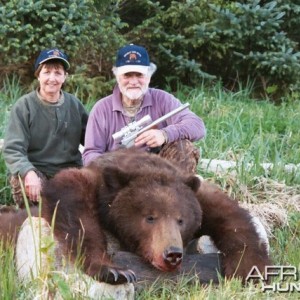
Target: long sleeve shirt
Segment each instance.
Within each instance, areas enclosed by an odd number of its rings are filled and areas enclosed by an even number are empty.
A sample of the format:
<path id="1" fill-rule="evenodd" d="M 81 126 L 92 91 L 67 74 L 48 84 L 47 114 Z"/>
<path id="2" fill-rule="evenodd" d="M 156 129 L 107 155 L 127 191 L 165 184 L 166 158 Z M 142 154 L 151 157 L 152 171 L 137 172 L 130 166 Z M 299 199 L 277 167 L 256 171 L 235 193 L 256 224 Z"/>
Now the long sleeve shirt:
<path id="1" fill-rule="evenodd" d="M 94 106 L 89 116 L 85 139 L 85 149 L 83 153 L 83 162 L 85 166 L 91 161 L 102 154 L 113 150 L 119 147 L 119 142 L 114 140 L 112 135 L 134 120 L 126 115 L 122 105 L 121 94 L 118 86 L 115 86 L 112 94 L 98 101 Z M 188 109 L 185 109 L 175 115 L 158 124 L 158 129 L 163 129 L 167 135 L 169 142 L 184 139 L 188 139 L 192 141 L 199 140 L 205 136 L 206 131 L 204 123 L 198 116 Z M 163 116 L 182 105 L 180 101 L 172 95 L 162 90 L 149 88 L 143 99 L 142 105 L 136 115 L 134 121 L 138 121 L 145 116 L 149 114 L 153 121 Z"/>
<path id="2" fill-rule="evenodd" d="M 48 176 L 52 176 L 64 167 L 76 167 L 82 165 L 82 159 L 81 154 L 78 148 L 80 143 L 84 143 L 84 137 L 88 115 L 82 103 L 74 96 L 63 91 L 61 99 L 57 104 L 51 104 L 41 100 L 38 96 L 37 91 L 34 91 L 21 97 L 12 108 L 4 140 L 3 155 L 7 168 L 12 175 L 19 175 L 23 177 L 30 170 L 37 169 Z"/>

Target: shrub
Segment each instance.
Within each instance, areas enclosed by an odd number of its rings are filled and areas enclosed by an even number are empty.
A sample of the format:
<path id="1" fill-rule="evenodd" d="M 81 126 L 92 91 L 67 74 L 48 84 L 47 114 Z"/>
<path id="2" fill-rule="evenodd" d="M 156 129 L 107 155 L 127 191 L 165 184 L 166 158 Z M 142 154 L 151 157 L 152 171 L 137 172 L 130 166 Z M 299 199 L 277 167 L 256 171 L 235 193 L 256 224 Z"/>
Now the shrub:
<path id="1" fill-rule="evenodd" d="M 115 53 L 113 50 L 118 48 L 123 41 L 120 35 L 114 33 L 123 25 L 113 12 L 114 8 L 110 1 L 106 0 L 97 1 L 87 0 L 47 1 L 20 0 L 12 0 L 8 1 L 0 1 L 0 67 L 3 74 L 18 73 L 25 84 L 30 84 L 33 79 L 33 67 L 34 61 L 41 49 L 46 48 L 57 47 L 63 50 L 69 55 L 71 62 L 71 71 L 80 73 L 82 68 L 88 70 L 80 75 L 84 76 L 99 76 L 99 73 L 108 74 L 108 69 L 107 65 L 111 65 L 111 60 Z"/>
<path id="2" fill-rule="evenodd" d="M 245 84 L 250 81 L 255 83 L 256 96 L 278 99 L 283 95 L 292 91 L 296 94 L 300 89 L 300 61 L 299 42 L 300 4 L 295 0 L 279 1 L 261 0 L 228 1 L 216 0 L 164 0 L 160 1 L 140 0 L 125 0 L 111 1 L 107 0 L 41 1 L 24 0 L 20 1 L 14 0 L 6 1 L 0 0 L 0 61 L 1 75 L 14 71 L 21 75 L 22 80 L 33 80 L 32 71 L 33 60 L 42 48 L 57 46 L 65 50 L 71 59 L 72 72 L 90 84 L 96 81 L 98 93 L 107 93 L 107 84 L 112 78 L 111 69 L 117 48 L 126 43 L 135 43 L 143 45 L 149 50 L 152 61 L 158 65 L 158 70 L 153 77 L 152 84 L 162 88 L 168 83 L 172 88 L 176 88 L 178 82 L 192 86 L 221 80 L 226 88 L 237 90 L 239 84 Z M 89 80 L 95 77 L 99 79 Z"/>
<path id="3" fill-rule="evenodd" d="M 68 50 L 78 50 L 80 46 L 89 40 L 89 35 L 85 34 L 92 29 L 92 12 L 91 7 L 92 1 L 83 1 L 79 0 L 71 1 L 49 1 L 33 1 L 27 0 L 20 1 L 14 0 L 12 1 L 4 1 L 0 8 L 1 22 L 0 33 L 0 47 L 1 53 L 12 54 L 10 55 L 1 55 L 2 64 L 23 63 L 31 60 L 33 56 L 36 56 L 43 47 L 59 47 L 68 52 Z"/>
<path id="4" fill-rule="evenodd" d="M 172 77 L 191 85 L 197 85 L 205 79 L 217 78 L 222 80 L 225 85 L 231 89 L 236 88 L 236 82 L 256 81 L 256 87 L 263 96 L 273 96 L 277 97 L 288 91 L 290 87 L 299 84 L 300 66 L 300 53 L 297 49 L 299 41 L 291 39 L 299 36 L 295 35 L 299 23 L 300 5 L 293 3 L 297 1 L 267 1 L 253 0 L 235 2 L 198 0 L 184 1 L 166 1 L 154 2 L 146 0 L 135 1 L 131 9 L 119 14 L 121 18 L 130 24 L 125 33 L 128 40 L 138 41 L 148 46 L 154 59 L 159 62 L 160 74 L 159 81 Z M 142 10 L 142 6 L 145 8 L 138 18 L 134 19 L 130 17 Z M 286 14 L 293 19 L 286 19 Z"/>

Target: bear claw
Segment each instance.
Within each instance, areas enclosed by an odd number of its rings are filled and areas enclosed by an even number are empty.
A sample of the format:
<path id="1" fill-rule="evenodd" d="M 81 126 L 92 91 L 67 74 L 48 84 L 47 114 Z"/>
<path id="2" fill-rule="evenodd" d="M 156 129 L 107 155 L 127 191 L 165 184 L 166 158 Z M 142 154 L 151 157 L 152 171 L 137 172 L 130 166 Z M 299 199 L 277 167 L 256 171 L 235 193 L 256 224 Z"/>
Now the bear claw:
<path id="1" fill-rule="evenodd" d="M 125 277 L 126 277 L 128 283 L 136 282 L 137 280 L 135 273 L 131 270 L 128 270 L 124 271 L 119 272 Z"/>
<path id="2" fill-rule="evenodd" d="M 118 282 L 124 283 L 124 278 L 126 278 L 127 283 L 132 283 L 137 281 L 137 279 L 135 273 L 131 270 L 125 270 L 110 268 L 109 271 L 113 274 L 114 278 L 114 283 L 120 283 Z"/>

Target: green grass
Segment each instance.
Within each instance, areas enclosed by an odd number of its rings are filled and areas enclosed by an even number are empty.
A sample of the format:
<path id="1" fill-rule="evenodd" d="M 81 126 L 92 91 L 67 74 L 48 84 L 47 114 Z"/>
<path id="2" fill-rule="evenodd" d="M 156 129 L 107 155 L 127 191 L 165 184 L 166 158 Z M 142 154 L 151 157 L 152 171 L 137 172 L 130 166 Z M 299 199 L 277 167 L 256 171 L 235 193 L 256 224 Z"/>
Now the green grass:
<path id="1" fill-rule="evenodd" d="M 24 89 L 19 85 L 19 79 L 15 76 L 7 77 L 2 84 L 2 88 L 0 90 L 0 139 L 4 138 L 6 124 L 9 116 L 10 110 L 12 106 L 16 101 L 24 93 Z M 11 203 L 11 199 L 10 192 L 7 181 L 7 173 L 4 161 L 2 156 L 0 153 L 0 204 L 7 204 Z"/>
<path id="2" fill-rule="evenodd" d="M 275 105 L 271 102 L 254 100 L 249 97 L 250 93 L 247 88 L 235 93 L 224 90 L 217 84 L 209 89 L 202 86 L 193 90 L 180 87 L 177 92 L 177 96 L 184 102 L 189 102 L 193 111 L 204 119 L 207 130 L 207 135 L 205 139 L 197 143 L 200 149 L 202 158 L 232 160 L 237 160 L 236 175 L 226 174 L 214 174 L 199 168 L 199 173 L 205 177 L 216 182 L 232 196 L 246 202 L 254 200 L 261 201 L 268 203 L 280 202 L 280 192 L 287 195 L 286 189 L 290 193 L 283 201 L 294 195 L 300 195 L 300 171 L 288 173 L 284 170 L 284 165 L 290 163 L 299 164 L 300 152 L 300 132 L 299 128 L 300 112 L 300 100 L 288 101 L 279 105 Z M 204 287 L 197 282 L 192 284 L 186 277 L 179 284 L 175 285 L 171 283 L 155 284 L 137 294 L 137 299 L 240 299 L 298 299 L 300 293 L 263 293 L 259 288 L 252 285 L 244 287 L 239 280 L 223 281 L 218 286 L 210 285 Z M 293 265 L 300 269 L 300 242 L 299 238 L 300 226 L 300 213 L 292 206 L 287 206 L 288 222 L 283 225 L 275 226 L 271 240 L 271 255 L 274 265 Z M 13 261 L 13 250 L 5 251 L 0 243 L 0 299 L 28 299 L 30 287 L 18 284 L 16 273 Z M 15 77 L 5 81 L 0 92 L 0 138 L 3 138 L 5 125 L 10 108 L 23 91 Z M 0 204 L 7 204 L 11 201 L 9 189 L 5 175 L 6 169 L 1 155 L 0 160 Z M 281 185 L 275 188 L 260 184 L 261 177 Z M 274 169 L 267 173 L 260 167 L 260 163 L 274 163 Z M 253 164 L 250 169 L 245 168 L 248 163 Z M 92 107 L 91 100 L 87 106 Z M 90 94 L 91 99 L 97 99 Z"/>
<path id="3" fill-rule="evenodd" d="M 19 285 L 16 279 L 16 272 L 14 262 L 14 252 L 12 248 L 13 247 L 6 248 L 0 240 L 0 295 L 0 299 L 14 299 L 19 287 Z"/>
<path id="4" fill-rule="evenodd" d="M 300 109 L 300 101 L 286 102 L 279 106 L 267 101 L 257 101 L 250 99 L 247 92 L 240 92 L 234 93 L 223 91 L 218 85 L 209 90 L 204 88 L 193 90 L 187 95 L 179 94 L 180 99 L 186 99 L 191 103 L 191 107 L 194 112 L 201 116 L 205 123 L 207 130 L 207 136 L 203 141 L 197 142 L 201 150 L 201 157 L 209 159 L 234 160 L 241 164 L 253 163 L 253 169 L 247 171 L 248 176 L 245 180 L 251 180 L 252 177 L 264 175 L 263 170 L 259 167 L 261 163 L 272 163 L 276 166 L 269 176 L 274 179 L 291 184 L 300 183 L 300 177 L 299 172 L 296 174 L 286 174 L 283 170 L 285 164 L 298 164 L 300 155 L 300 133 L 299 129 Z"/>

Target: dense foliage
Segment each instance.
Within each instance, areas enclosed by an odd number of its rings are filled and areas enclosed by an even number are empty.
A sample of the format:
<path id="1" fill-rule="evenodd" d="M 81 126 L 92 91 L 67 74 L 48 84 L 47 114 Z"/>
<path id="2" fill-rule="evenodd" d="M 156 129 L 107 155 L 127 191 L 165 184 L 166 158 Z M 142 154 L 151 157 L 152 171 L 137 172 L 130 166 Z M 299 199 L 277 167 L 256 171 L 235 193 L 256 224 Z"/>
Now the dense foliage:
<path id="1" fill-rule="evenodd" d="M 245 85 L 249 82 L 254 83 L 256 95 L 276 99 L 288 93 L 299 91 L 300 60 L 299 43 L 300 3 L 296 0 L 278 1 L 258 0 L 231 1 L 213 0 L 198 0 L 180 1 L 164 0 L 159 1 L 141 0 L 82 0 L 54 1 L 12 0 L 8 1 L 0 0 L 0 61 L 1 75 L 17 71 L 28 83 L 32 78 L 32 66 L 34 58 L 41 48 L 57 46 L 63 49 L 71 56 L 73 68 L 72 73 L 77 75 L 69 79 L 70 89 L 74 90 L 80 83 L 86 82 L 87 86 L 81 93 L 83 98 L 92 93 L 96 97 L 106 94 L 113 84 L 111 70 L 116 49 L 127 42 L 139 43 L 147 47 L 154 62 L 158 64 L 159 68 L 153 79 L 153 84 L 162 87 L 167 83 L 174 87 L 178 81 L 188 85 L 196 86 L 200 83 L 213 81 L 221 79 L 226 88 L 235 89 L 238 82 Z"/>

